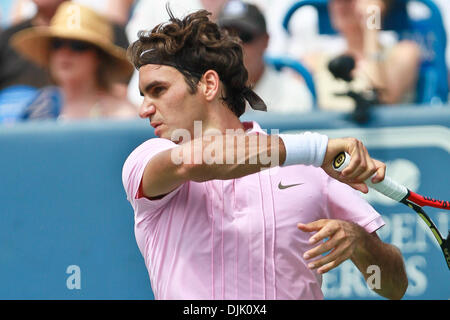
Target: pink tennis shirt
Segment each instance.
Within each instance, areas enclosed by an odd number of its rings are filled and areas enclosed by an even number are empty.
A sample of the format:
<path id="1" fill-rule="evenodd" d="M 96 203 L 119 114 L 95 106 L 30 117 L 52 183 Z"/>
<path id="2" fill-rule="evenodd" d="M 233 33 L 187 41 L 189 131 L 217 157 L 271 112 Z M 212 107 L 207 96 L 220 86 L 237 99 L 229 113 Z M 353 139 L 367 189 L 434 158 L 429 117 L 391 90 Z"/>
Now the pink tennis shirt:
<path id="1" fill-rule="evenodd" d="M 123 183 L 129 200 L 134 210 L 136 240 L 147 267 L 155 299 L 323 299 L 321 288 L 322 277 L 314 270 L 308 269 L 303 253 L 314 247 L 307 242 L 312 235 L 297 229 L 297 223 L 307 223 L 324 218 L 345 220 L 355 222 L 371 233 L 384 225 L 382 218 L 354 189 L 331 178 L 321 168 L 299 165 L 273 168 L 237 179 L 225 180 L 213 180 L 200 183 L 188 181 L 158 201 L 139 196 L 139 188 L 144 169 L 151 158 L 158 153 L 177 146 L 171 140 L 155 138 L 143 143 L 130 154 L 123 167 Z M 256 122 L 245 123 L 249 133 L 263 132 Z"/>

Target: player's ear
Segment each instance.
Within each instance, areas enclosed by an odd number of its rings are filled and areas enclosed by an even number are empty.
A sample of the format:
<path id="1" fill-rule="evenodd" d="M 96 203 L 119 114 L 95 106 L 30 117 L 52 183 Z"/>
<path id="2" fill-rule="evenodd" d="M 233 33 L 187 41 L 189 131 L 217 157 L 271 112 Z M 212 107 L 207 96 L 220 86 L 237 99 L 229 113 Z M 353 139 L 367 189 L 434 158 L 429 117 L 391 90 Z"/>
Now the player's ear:
<path id="1" fill-rule="evenodd" d="M 220 79 L 218 74 L 216 71 L 212 70 L 207 70 L 203 75 L 200 81 L 200 89 L 204 96 L 207 101 L 211 101 L 215 99 L 215 98 L 219 92 L 220 83 Z"/>

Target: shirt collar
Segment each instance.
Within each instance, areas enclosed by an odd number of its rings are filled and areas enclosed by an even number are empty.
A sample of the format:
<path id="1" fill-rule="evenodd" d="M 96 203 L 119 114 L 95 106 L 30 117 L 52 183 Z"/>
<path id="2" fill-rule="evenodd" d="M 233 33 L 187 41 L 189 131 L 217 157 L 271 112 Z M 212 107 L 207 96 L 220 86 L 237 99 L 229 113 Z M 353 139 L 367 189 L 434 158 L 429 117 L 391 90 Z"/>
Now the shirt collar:
<path id="1" fill-rule="evenodd" d="M 257 122 L 253 121 L 245 121 L 247 122 L 242 122 L 244 129 L 247 134 L 256 133 L 265 133 Z"/>

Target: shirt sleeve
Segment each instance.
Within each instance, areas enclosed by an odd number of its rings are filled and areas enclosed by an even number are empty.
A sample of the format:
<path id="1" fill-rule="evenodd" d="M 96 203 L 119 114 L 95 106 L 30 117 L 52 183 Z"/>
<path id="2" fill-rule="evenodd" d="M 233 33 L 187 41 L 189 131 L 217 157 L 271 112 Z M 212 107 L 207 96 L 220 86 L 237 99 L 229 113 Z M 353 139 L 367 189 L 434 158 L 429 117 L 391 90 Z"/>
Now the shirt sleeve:
<path id="1" fill-rule="evenodd" d="M 380 214 L 361 196 L 360 192 L 343 183 L 329 177 L 327 182 L 328 186 L 327 191 L 327 206 L 330 218 L 348 221 L 356 223 L 365 229 L 367 232 L 372 233 L 377 230 L 385 224 Z"/>
<path id="2" fill-rule="evenodd" d="M 122 181 L 127 196 L 127 200 L 132 204 L 134 210 L 136 210 L 136 204 L 138 191 L 140 186 L 145 167 L 152 157 L 163 151 L 176 147 L 177 145 L 168 139 L 154 138 L 145 142 L 138 147 L 129 155 L 124 164 L 122 172 Z M 161 200 L 152 201 L 146 198 L 142 199 L 151 202 L 160 203 Z"/>

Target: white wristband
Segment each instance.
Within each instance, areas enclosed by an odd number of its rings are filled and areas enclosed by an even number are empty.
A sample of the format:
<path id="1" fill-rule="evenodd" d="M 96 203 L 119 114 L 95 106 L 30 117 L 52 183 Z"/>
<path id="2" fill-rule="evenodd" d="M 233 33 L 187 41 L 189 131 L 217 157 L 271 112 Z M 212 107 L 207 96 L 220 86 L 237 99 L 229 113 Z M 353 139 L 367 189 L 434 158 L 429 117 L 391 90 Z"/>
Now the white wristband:
<path id="1" fill-rule="evenodd" d="M 283 141 L 286 152 L 286 159 L 282 166 L 286 166 L 299 164 L 308 165 L 312 165 L 319 168 L 323 163 L 328 143 L 328 136 L 317 133 L 306 132 L 301 134 L 280 134 L 279 136 Z"/>

